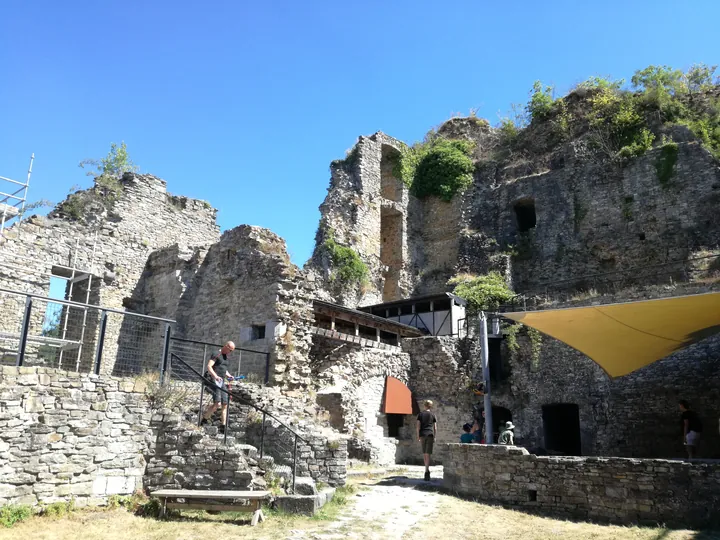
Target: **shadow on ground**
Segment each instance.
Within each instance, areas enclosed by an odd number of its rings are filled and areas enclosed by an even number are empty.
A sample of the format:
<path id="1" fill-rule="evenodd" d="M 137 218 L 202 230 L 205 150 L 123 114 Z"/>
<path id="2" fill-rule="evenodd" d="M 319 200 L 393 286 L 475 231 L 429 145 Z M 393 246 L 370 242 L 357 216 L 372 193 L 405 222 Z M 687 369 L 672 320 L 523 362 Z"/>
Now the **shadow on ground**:
<path id="1" fill-rule="evenodd" d="M 370 480 L 358 484 L 368 486 L 405 486 L 412 489 L 449 495 L 468 501 L 499 507 L 539 517 L 558 518 L 575 523 L 593 523 L 603 525 L 611 524 L 611 522 L 603 522 L 569 518 L 565 516 L 558 516 L 546 511 L 542 511 L 505 504 L 492 504 L 455 493 L 444 487 L 442 478 L 432 478 L 428 483 L 421 478 L 401 475 L 387 476 L 379 481 Z M 692 540 L 720 540 L 720 529 L 696 531 Z M 646 523 L 638 526 L 645 526 L 666 527 L 653 540 L 663 540 L 674 530 L 683 530 L 683 527 L 669 527 L 661 523 L 652 524 Z"/>

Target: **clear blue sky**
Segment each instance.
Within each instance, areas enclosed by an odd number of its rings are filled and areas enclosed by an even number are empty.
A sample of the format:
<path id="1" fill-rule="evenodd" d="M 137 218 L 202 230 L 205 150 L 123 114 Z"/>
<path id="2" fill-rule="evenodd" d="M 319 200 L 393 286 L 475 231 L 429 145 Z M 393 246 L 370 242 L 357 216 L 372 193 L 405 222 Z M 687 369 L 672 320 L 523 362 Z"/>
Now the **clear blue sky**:
<path id="1" fill-rule="evenodd" d="M 492 122 L 514 102 L 524 102 L 535 78 L 557 86 L 559 92 L 594 74 L 629 78 L 635 69 L 659 63 L 685 68 L 695 62 L 720 63 L 720 0 L 650 0 L 470 2 L 406 1 L 212 1 L 2 1 L 0 5 L 0 176 L 23 177 L 32 151 L 36 157 L 29 198 L 61 200 L 73 184 L 90 185 L 77 163 L 84 158 L 105 156 L 111 142 L 125 141 L 140 170 L 166 178 L 170 192 L 205 199 L 219 209 L 219 222 L 223 230 L 245 223 L 267 227 L 286 238 L 293 261 L 301 265 L 309 256 L 329 178 L 329 161 L 342 157 L 358 136 L 380 130 L 411 143 L 454 113 L 476 108 Z"/>

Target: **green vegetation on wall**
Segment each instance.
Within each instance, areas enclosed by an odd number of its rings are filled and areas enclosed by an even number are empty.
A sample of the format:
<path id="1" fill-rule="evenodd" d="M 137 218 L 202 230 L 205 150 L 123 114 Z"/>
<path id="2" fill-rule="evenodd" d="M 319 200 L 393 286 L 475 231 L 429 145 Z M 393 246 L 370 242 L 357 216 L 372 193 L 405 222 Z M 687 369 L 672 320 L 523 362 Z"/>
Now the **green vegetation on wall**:
<path id="1" fill-rule="evenodd" d="M 658 138 L 674 125 L 686 125 L 695 136 L 716 158 L 720 159 L 720 96 L 718 92 L 720 79 L 714 76 L 716 67 L 697 63 L 684 72 L 667 66 L 652 66 L 636 71 L 627 88 L 624 80 L 614 80 L 609 77 L 592 77 L 577 86 L 570 97 L 553 99 L 553 88 L 536 81 L 533 85 L 527 105 L 512 105 L 512 112 L 497 124 L 500 146 L 495 155 L 513 158 L 518 150 L 525 156 L 528 150 L 547 152 L 554 146 L 573 137 L 579 137 L 587 134 L 591 149 L 612 159 L 625 163 L 658 145 Z M 668 178 L 669 164 L 660 176 Z M 551 132 L 544 131 L 546 124 L 553 128 Z M 546 137 L 547 133 L 554 133 L 556 137 Z"/>
<path id="2" fill-rule="evenodd" d="M 92 203 L 97 203 L 103 206 L 109 211 L 122 193 L 123 188 L 120 179 L 127 172 L 137 172 L 138 168 L 129 157 L 126 145 L 123 141 L 120 145 L 112 143 L 108 154 L 99 160 L 91 159 L 84 160 L 79 164 L 80 168 L 93 168 L 86 175 L 94 177 L 94 187 L 88 190 L 71 193 L 67 200 L 63 202 L 60 208 L 61 213 L 68 217 L 77 220 L 82 218 L 89 207 Z"/>
<path id="3" fill-rule="evenodd" d="M 468 274 L 461 274 L 449 280 L 447 284 L 455 286 L 452 293 L 468 301 L 468 313 L 476 313 L 483 310 L 492 310 L 509 301 L 515 296 L 514 292 L 508 287 L 503 276 L 497 272 L 491 272 L 485 275 L 479 276 Z"/>
<path id="4" fill-rule="evenodd" d="M 678 154 L 678 147 L 677 143 L 671 142 L 667 142 L 660 148 L 660 155 L 656 162 L 656 171 L 659 182 L 664 187 L 668 186 L 674 173 Z"/>
<path id="5" fill-rule="evenodd" d="M 472 184 L 473 179 L 474 165 L 471 155 L 475 145 L 472 141 L 447 139 L 431 134 L 424 142 L 404 147 L 394 167 L 394 174 L 408 186 L 412 194 L 419 198 L 435 195 L 446 201 L 450 201 L 455 194 L 464 190 Z"/>
<path id="6" fill-rule="evenodd" d="M 350 247 L 341 245 L 336 242 L 331 234 L 328 234 L 323 243 L 323 247 L 329 255 L 333 268 L 332 280 L 339 279 L 343 282 L 348 283 L 361 283 L 366 281 L 369 272 L 366 264 L 362 261 L 357 252 Z"/>

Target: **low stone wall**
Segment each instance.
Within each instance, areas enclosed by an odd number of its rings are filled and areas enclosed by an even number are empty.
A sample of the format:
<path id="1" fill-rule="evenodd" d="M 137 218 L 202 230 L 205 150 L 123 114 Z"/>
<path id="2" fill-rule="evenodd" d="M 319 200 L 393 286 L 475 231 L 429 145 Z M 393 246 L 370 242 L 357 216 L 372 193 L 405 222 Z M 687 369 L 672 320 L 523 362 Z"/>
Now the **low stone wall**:
<path id="1" fill-rule="evenodd" d="M 184 397 L 182 382 L 169 390 L 153 388 L 154 382 L 141 378 L 121 378 L 75 373 L 40 367 L 1 367 L 0 372 L 0 506 L 7 504 L 41 505 L 74 498 L 78 506 L 106 504 L 108 496 L 130 494 L 139 489 L 167 486 L 189 488 L 247 488 L 254 480 L 255 463 L 251 449 L 235 443 L 225 445 L 208 430 L 198 430 L 175 411 L 161 407 L 162 394 L 170 395 L 179 405 L 186 398 L 196 412 L 196 384 L 187 385 L 189 394 Z M 309 444 L 299 442 L 297 473 L 335 485 L 344 485 L 347 456 L 346 441 L 331 433 L 317 432 L 317 426 L 293 426 Z M 276 425 L 265 433 L 265 453 L 270 455 L 281 447 L 287 452 L 281 464 L 289 476 L 294 440 Z M 293 401 L 274 390 L 268 390 L 276 404 Z M 242 441 L 252 444 L 249 433 Z"/>
<path id="2" fill-rule="evenodd" d="M 78 506 L 104 504 L 108 495 L 130 494 L 142 487 L 147 458 L 154 443 L 154 436 L 150 427 L 153 414 L 145 393 L 144 383 L 132 380 L 64 372 L 59 370 L 34 367 L 2 367 L 0 374 L 0 506 L 11 503 L 35 505 L 59 501 L 74 497 Z"/>
<path id="3" fill-rule="evenodd" d="M 703 527 L 720 524 L 720 462 L 689 462 L 653 459 L 608 458 L 594 457 L 552 457 L 531 455 L 524 448 L 492 445 L 448 444 L 444 466 L 444 486 L 452 491 L 488 502 L 507 504 L 532 511 L 566 517 L 624 523 L 663 523 L 670 526 Z"/>
<path id="4" fill-rule="evenodd" d="M 145 487 L 152 489 L 224 489 L 245 490 L 250 488 L 254 478 L 254 471 L 249 462 L 245 448 L 241 445 L 235 444 L 233 437 L 228 437 L 228 444 L 223 444 L 223 438 L 216 434 L 218 428 L 210 428 L 214 434 L 209 434 L 207 430 L 182 423 L 180 415 L 159 415 L 158 420 L 169 421 L 169 425 L 164 425 L 158 429 L 154 455 L 150 458 L 145 474 Z"/>

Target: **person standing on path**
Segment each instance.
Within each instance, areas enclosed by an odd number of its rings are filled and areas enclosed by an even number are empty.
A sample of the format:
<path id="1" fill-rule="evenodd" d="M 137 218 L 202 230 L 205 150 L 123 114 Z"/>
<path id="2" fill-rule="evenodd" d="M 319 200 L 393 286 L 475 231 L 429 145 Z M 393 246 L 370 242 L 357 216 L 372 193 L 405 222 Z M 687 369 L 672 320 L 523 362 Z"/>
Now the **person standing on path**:
<path id="1" fill-rule="evenodd" d="M 683 442 L 686 447 L 689 459 L 696 457 L 698 447 L 703 429 L 701 421 L 699 417 L 695 411 L 691 410 L 689 403 L 685 400 L 678 401 L 681 414 L 681 419 L 683 431 Z"/>
<path id="2" fill-rule="evenodd" d="M 431 410 L 434 403 L 430 400 L 426 400 L 424 403 L 425 410 L 418 415 L 417 420 L 417 433 L 418 441 L 421 442 L 425 468 L 424 481 L 430 481 L 430 459 L 433 449 L 434 441 L 437 430 L 437 421 L 435 416 Z"/>
<path id="3" fill-rule="evenodd" d="M 232 341 L 228 341 L 219 351 L 208 360 L 206 371 L 204 375 L 206 389 L 212 394 L 212 400 L 209 406 L 204 411 L 201 424 L 207 424 L 209 420 L 218 408 L 222 406 L 222 424 L 220 430 L 224 434 L 227 419 L 228 393 L 223 391 L 225 384 L 224 377 L 231 379 L 233 378 L 227 370 L 227 356 L 235 349 L 235 345 Z"/>

